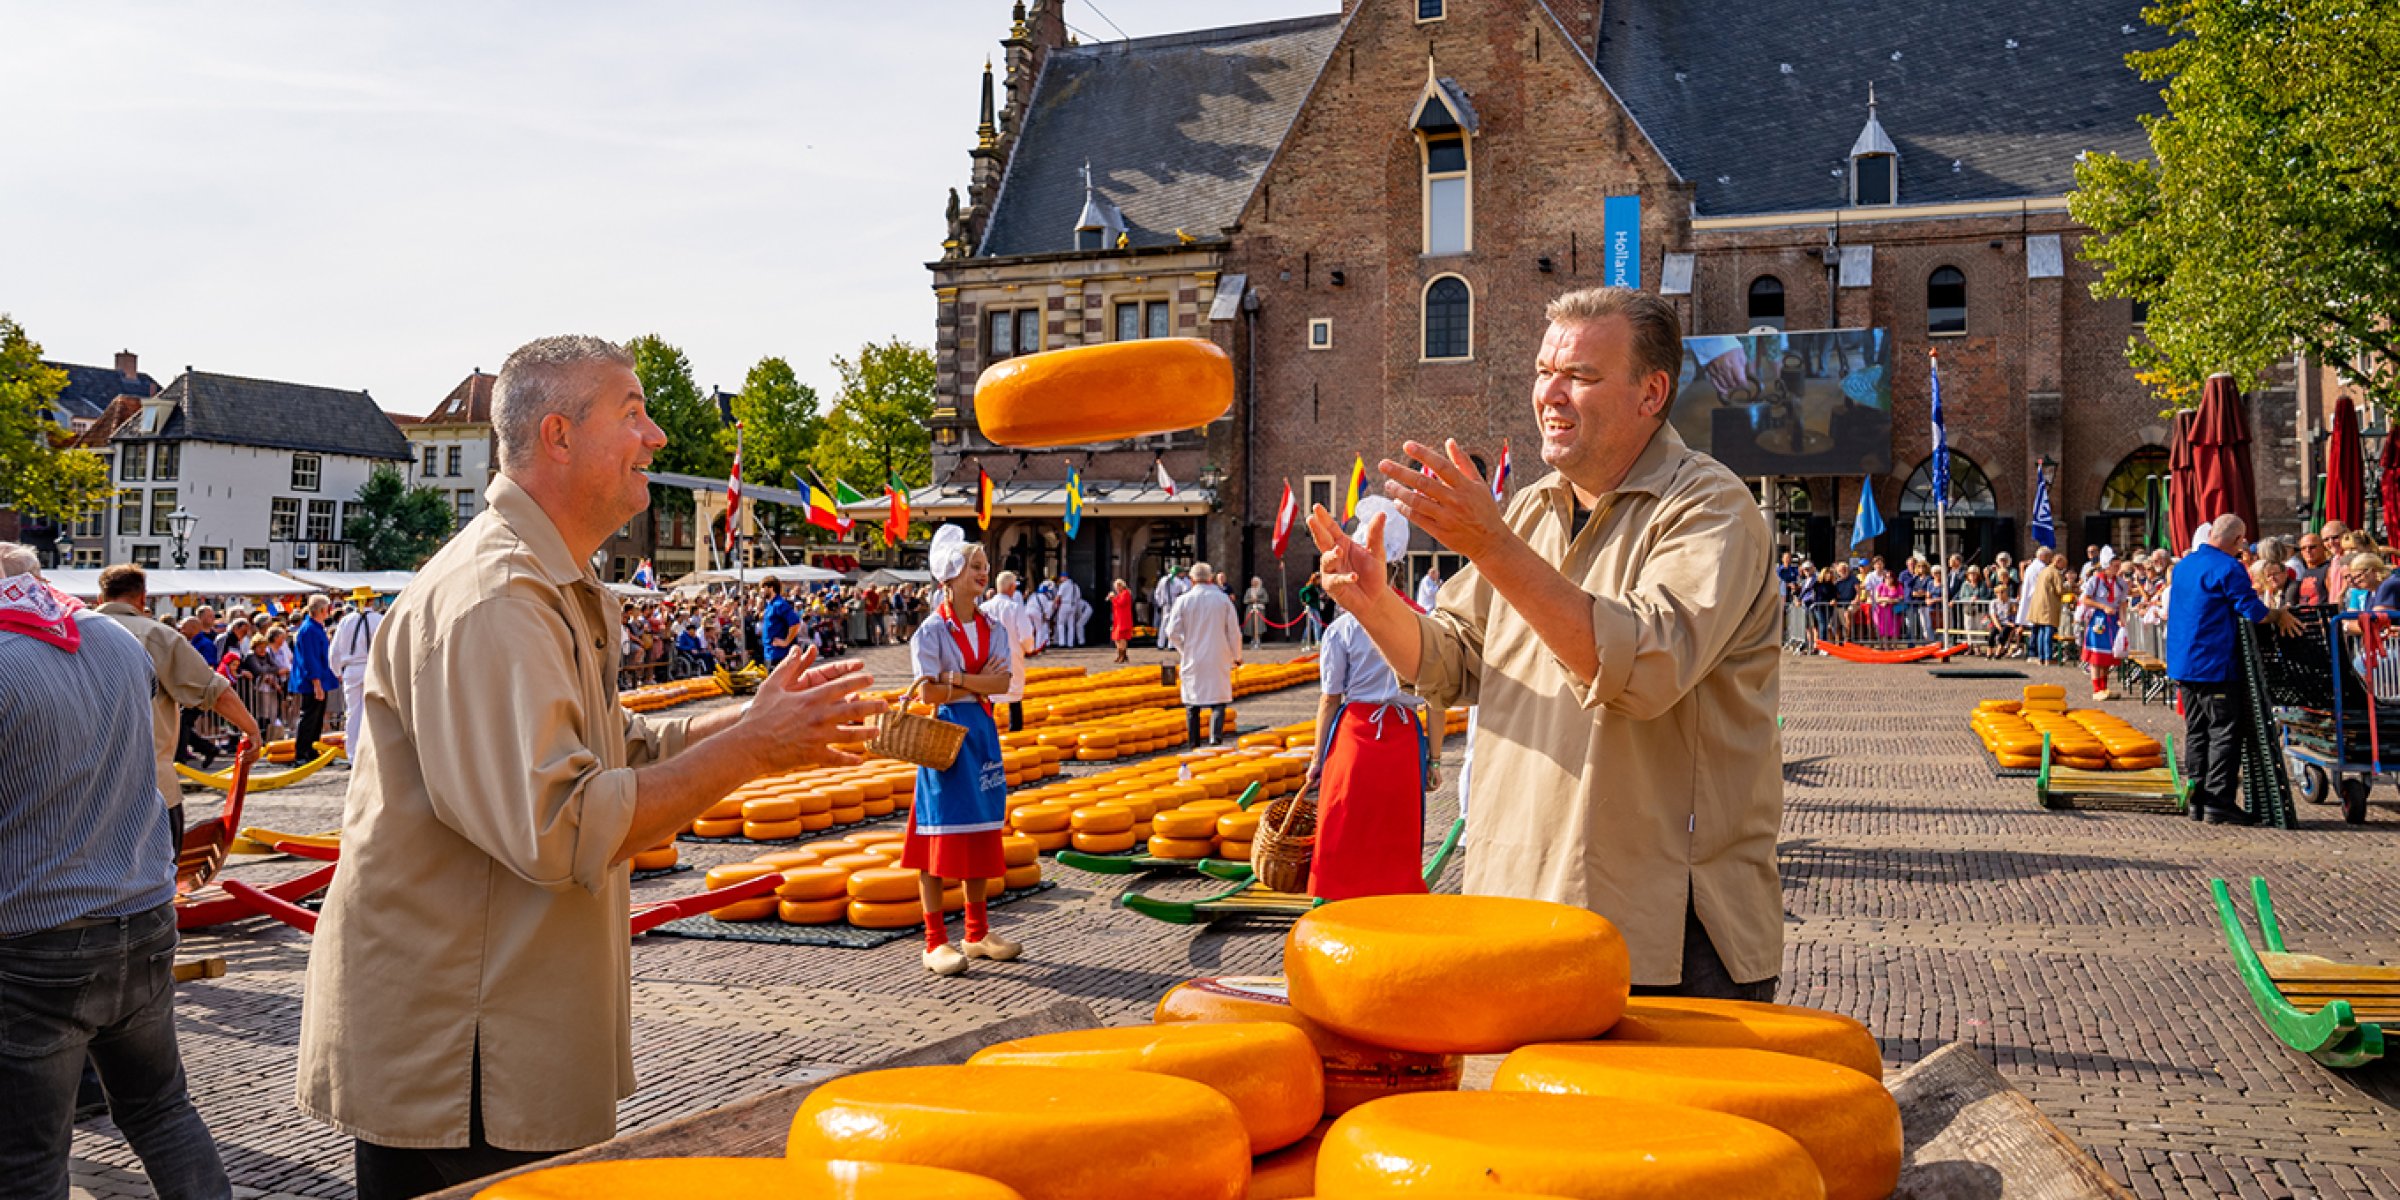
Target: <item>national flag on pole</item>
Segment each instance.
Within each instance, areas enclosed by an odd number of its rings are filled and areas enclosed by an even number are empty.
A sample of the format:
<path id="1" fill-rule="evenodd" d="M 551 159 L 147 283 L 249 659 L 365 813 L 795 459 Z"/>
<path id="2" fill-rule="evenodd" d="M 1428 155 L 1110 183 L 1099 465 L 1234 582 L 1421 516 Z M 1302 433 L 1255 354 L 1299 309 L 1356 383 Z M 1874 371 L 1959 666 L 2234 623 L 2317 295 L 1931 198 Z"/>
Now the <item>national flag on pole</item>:
<path id="1" fill-rule="evenodd" d="M 1154 460 L 1156 476 L 1159 485 L 1170 499 L 1175 497 L 1178 489 L 1176 484 L 1164 467 L 1163 459 Z"/>
<path id="2" fill-rule="evenodd" d="M 741 500 L 742 424 L 737 420 L 732 423 L 736 436 L 736 446 L 730 470 L 727 493 L 728 501 L 725 522 L 726 543 L 729 548 L 735 546 Z"/>
<path id="3" fill-rule="evenodd" d="M 888 547 L 896 547 L 905 540 L 910 520 L 910 511 L 905 488 L 895 474 L 887 477 L 886 492 L 890 508 L 884 531 L 884 538 Z"/>
<path id="4" fill-rule="evenodd" d="M 836 503 L 845 506 L 866 501 L 867 497 L 849 486 L 837 476 L 831 480 L 831 489 Z"/>
<path id="5" fill-rule="evenodd" d="M 1946 513 L 1950 492 L 1950 467 L 1947 447 L 1937 351 L 1928 349 L 1932 439 L 1932 484 L 1937 513 Z"/>
<path id="6" fill-rule="evenodd" d="M 644 588 L 656 588 L 656 575 L 650 558 L 643 558 L 631 578 L 633 585 Z"/>
<path id="7" fill-rule="evenodd" d="M 1509 442 L 1504 438 L 1503 449 L 1497 468 L 1491 480 L 1492 491 L 1495 501 L 1505 503 L 1507 485 L 1511 474 L 1512 466 Z"/>
<path id="8" fill-rule="evenodd" d="M 2029 527 L 2029 532 L 2034 542 L 2041 546 L 2056 549 L 2056 540 L 2046 465 L 2039 465 Z"/>
<path id="9" fill-rule="evenodd" d="M 987 472 L 979 466 L 976 508 L 975 515 L 980 529 L 988 533 L 993 515 L 994 503 L 994 486 Z"/>
<path id="10" fill-rule="evenodd" d="M 1066 537 L 1071 540 L 1078 535 L 1083 509 L 1083 501 L 1079 469 L 1071 469 L 1066 485 L 1065 496 L 1064 528 Z"/>
<path id="11" fill-rule="evenodd" d="M 1885 525 L 1874 500 L 1872 475 L 1862 478 L 1862 490 L 1854 522 L 1853 538 L 1850 544 L 1854 547 L 1880 536 L 1885 532 Z"/>
<path id="12" fill-rule="evenodd" d="M 802 508 L 809 523 L 845 536 L 851 531 L 853 524 L 835 505 L 829 492 L 821 488 L 813 488 L 804 480 L 796 476 L 793 480 L 794 490 L 800 494 Z"/>
<path id="13" fill-rule="evenodd" d="M 1285 553 L 1291 530 L 1297 517 L 1298 507 L 1294 492 L 1287 478 L 1284 483 L 1273 531 L 1271 546 L 1273 555 L 1280 557 Z"/>
<path id="14" fill-rule="evenodd" d="M 1344 521 L 1352 520 L 1360 503 L 1365 483 L 1365 469 L 1362 456 L 1356 456 L 1347 482 L 1345 505 L 1342 517 Z"/>

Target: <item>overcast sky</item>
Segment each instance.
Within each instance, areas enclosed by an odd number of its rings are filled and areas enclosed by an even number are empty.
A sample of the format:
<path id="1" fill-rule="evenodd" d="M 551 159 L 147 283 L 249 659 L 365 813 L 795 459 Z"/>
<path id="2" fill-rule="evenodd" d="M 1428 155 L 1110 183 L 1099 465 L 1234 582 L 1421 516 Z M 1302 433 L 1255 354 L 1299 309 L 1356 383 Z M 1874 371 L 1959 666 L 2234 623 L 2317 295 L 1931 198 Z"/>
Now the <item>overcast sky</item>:
<path id="1" fill-rule="evenodd" d="M 494 370 L 512 346 L 546 333 L 661 334 L 688 351 L 700 384 L 735 387 L 760 356 L 781 354 L 831 402 L 830 357 L 894 335 L 930 345 L 933 306 L 925 263 L 939 256 L 945 188 L 966 186 L 982 61 L 1008 29 L 1007 0 L 682 0 L 678 3 L 389 0 L 384 3 L 66 3 L 0 0 L 0 302 L 56 360 L 105 365 L 127 348 L 163 383 L 184 367 L 370 391 L 388 411 L 422 414 L 472 368 Z M 1067 22 L 1094 40 L 1160 33 L 1336 10 L 1339 0 L 1068 0 Z"/>

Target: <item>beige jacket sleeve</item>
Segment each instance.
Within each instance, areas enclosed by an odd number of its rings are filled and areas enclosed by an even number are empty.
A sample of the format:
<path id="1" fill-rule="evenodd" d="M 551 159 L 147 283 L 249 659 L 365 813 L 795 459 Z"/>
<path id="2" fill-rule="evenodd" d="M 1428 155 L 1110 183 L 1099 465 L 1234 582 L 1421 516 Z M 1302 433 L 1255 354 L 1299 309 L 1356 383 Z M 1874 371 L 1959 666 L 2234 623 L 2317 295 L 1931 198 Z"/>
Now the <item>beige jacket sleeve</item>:
<path id="1" fill-rule="evenodd" d="M 1415 679 L 1401 679 L 1403 687 L 1437 711 L 1478 704 L 1486 634 L 1497 594 L 1471 562 L 1439 587 L 1432 611 L 1418 615 L 1419 663 Z M 1529 489 L 1512 498 L 1504 520 L 1519 537 L 1526 537 L 1528 524 L 1538 519 L 1539 506 Z"/>
<path id="2" fill-rule="evenodd" d="M 1643 721 L 1664 715 L 1720 664 L 1737 631 L 1750 619 L 1753 600 L 1768 569 L 1769 537 L 1746 489 L 1706 488 L 1675 498 L 1648 527 L 1651 542 L 1633 587 L 1619 595 L 1591 595 L 1592 623 L 1599 664 L 1596 678 L 1580 689 L 1579 700 L 1587 710 L 1601 707 Z"/>
<path id="3" fill-rule="evenodd" d="M 649 761 L 681 750 L 684 720 L 646 721 L 609 702 L 604 710 L 592 704 L 578 678 L 573 632 L 556 611 L 525 599 L 499 598 L 479 605 L 460 619 L 420 663 L 411 690 L 416 709 L 412 725 L 435 817 L 529 883 L 557 892 L 576 886 L 596 892 L 606 880 L 633 818 L 636 790 L 632 766 L 610 766 L 596 747 L 599 739 L 622 739 L 623 752 L 604 756 L 621 762 Z M 524 781 L 521 788 L 494 787 L 497 781 Z"/>
<path id="4" fill-rule="evenodd" d="M 152 657 L 161 689 L 178 706 L 184 708 L 208 708 L 230 687 L 229 682 L 212 668 L 191 643 L 173 630 L 161 626 L 164 637 L 153 636 Z"/>

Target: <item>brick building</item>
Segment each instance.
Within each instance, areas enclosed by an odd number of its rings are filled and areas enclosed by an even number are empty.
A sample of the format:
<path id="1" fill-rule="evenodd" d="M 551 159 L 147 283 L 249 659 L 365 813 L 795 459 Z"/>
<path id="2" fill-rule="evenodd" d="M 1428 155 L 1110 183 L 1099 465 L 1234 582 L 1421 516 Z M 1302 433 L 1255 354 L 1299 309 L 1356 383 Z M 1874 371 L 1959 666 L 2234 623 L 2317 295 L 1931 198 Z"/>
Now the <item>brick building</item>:
<path id="1" fill-rule="evenodd" d="M 1540 476 L 1529 377 L 1548 299 L 1573 288 L 1624 282 L 1669 296 L 1694 337 L 1768 332 L 1773 353 L 1689 428 L 1783 427 L 1802 467 L 1758 480 L 1786 543 L 1823 560 L 1843 547 L 1867 475 L 1889 528 L 1878 550 L 1931 549 L 1927 351 L 1939 350 L 1954 469 L 1950 543 L 1977 557 L 2024 549 L 2036 472 L 2048 477 L 2061 547 L 2142 541 L 2144 477 L 2162 472 L 2169 425 L 2123 356 L 2139 322 L 2127 301 L 2097 299 L 2065 201 L 2079 153 L 2146 151 L 2138 117 L 2160 103 L 2122 60 L 2160 41 L 2135 0 L 2039 0 L 2012 6 L 1834 0 L 1795 22 L 1765 4 L 1674 6 L 1619 0 L 1346 0 L 1338 14 L 1090 46 L 1073 45 L 1046 0 L 1017 9 L 1000 88 L 988 86 L 973 179 L 935 271 L 939 389 L 932 510 L 959 510 L 980 466 L 1030 499 L 1074 464 L 1131 498 L 1154 457 L 1208 486 L 1159 547 L 1160 520 L 1066 550 L 1070 570 L 1146 582 L 1158 561 L 1197 554 L 1273 580 L 1267 540 L 1282 483 L 1329 501 L 1353 458 L 1394 456 L 1403 440 L 1457 437 L 1488 461 L 1509 441 L 1520 485 Z M 1023 456 L 980 441 L 971 416 L 975 373 L 1005 355 L 1164 331 L 1211 338 L 1234 354 L 1239 399 L 1229 417 L 1192 436 Z M 1827 389 L 1867 369 L 1839 341 L 1774 333 L 1863 328 L 1890 406 L 1860 456 L 1815 451 L 1832 434 L 1792 383 L 1788 418 L 1770 412 L 1776 379 L 1835 346 Z M 2249 397 L 2263 520 L 2270 532 L 2292 526 L 2301 490 L 2292 388 Z M 1002 511 L 1029 527 L 1002 547 L 1056 552 L 1053 512 Z M 1170 305 L 1159 327 L 1136 302 L 1153 294 Z M 1311 564 L 1303 540 L 1284 564 L 1302 576 Z M 1714 383 L 1695 353 L 1686 380 Z"/>

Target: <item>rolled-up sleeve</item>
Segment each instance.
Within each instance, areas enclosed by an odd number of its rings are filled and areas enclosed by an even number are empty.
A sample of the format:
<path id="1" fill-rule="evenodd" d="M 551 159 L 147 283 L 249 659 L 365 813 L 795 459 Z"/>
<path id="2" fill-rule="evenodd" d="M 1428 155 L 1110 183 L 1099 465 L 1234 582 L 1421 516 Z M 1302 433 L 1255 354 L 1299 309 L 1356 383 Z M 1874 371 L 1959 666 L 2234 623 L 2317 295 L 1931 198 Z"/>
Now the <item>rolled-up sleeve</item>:
<path id="1" fill-rule="evenodd" d="M 435 816 L 527 882 L 559 892 L 576 885 L 595 892 L 603 885 L 632 822 L 637 794 L 632 767 L 608 769 L 594 747 L 599 738 L 624 736 L 629 751 L 636 739 L 662 756 L 680 748 L 684 733 L 677 721 L 620 725 L 622 710 L 588 714 L 578 683 L 571 630 L 561 614 L 527 600 L 509 598 L 483 602 L 458 621 L 422 661 L 411 688 L 415 710 L 411 724 Z"/>
<path id="2" fill-rule="evenodd" d="M 1488 586 L 1471 566 L 1442 590 L 1440 602 L 1432 613 L 1417 615 L 1418 659 L 1415 677 L 1404 681 L 1407 690 L 1438 710 L 1477 704 L 1482 663 L 1485 597 Z"/>
<path id="3" fill-rule="evenodd" d="M 1745 492 L 1728 486 L 1699 492 L 1661 514 L 1663 529 L 1642 562 L 1637 585 L 1621 595 L 1591 595 L 1592 625 L 1600 667 L 1594 678 L 1576 689 L 1585 709 L 1607 708 L 1637 719 L 1651 719 L 1668 711 L 1715 668 L 1738 629 L 1749 617 L 1756 592 L 1765 584 L 1769 541 L 1754 503 Z"/>
<path id="4" fill-rule="evenodd" d="M 627 764 L 637 767 L 659 762 L 683 753 L 687 746 L 690 717 L 654 718 L 625 709 L 626 725 L 624 733 Z"/>

